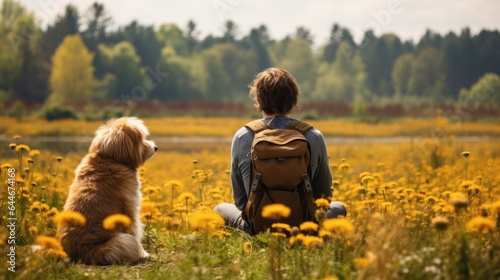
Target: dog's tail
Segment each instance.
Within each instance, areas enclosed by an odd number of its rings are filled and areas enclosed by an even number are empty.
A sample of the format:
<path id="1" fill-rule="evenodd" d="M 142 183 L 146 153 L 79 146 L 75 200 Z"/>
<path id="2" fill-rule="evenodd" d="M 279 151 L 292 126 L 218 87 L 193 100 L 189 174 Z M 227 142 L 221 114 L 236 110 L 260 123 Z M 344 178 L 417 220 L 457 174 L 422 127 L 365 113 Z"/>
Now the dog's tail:
<path id="1" fill-rule="evenodd" d="M 134 264 L 141 260 L 141 258 L 145 257 L 145 252 L 141 244 L 137 240 L 136 238 L 129 234 L 125 233 L 118 233 L 118 234 L 105 243 L 91 250 L 81 258 L 81 261 L 86 264 L 101 265 L 124 264 Z"/>

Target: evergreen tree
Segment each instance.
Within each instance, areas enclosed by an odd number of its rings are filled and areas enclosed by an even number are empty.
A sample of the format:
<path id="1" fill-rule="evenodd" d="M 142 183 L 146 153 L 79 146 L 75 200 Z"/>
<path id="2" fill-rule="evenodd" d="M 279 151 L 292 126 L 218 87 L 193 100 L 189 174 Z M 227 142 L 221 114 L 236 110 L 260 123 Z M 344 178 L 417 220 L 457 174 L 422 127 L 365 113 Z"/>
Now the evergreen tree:
<path id="1" fill-rule="evenodd" d="M 259 72 L 265 69 L 270 67 L 272 63 L 266 45 L 269 39 L 266 27 L 263 25 L 258 28 L 253 28 L 250 32 L 249 36 L 251 47 L 253 48 L 255 55 L 257 59 L 257 71 Z"/>
<path id="2" fill-rule="evenodd" d="M 98 43 L 105 43 L 107 38 L 107 31 L 108 27 L 112 24 L 112 19 L 109 15 L 103 4 L 98 3 L 94 2 L 86 12 L 86 29 L 82 32 L 82 36 L 86 45 L 88 49 L 92 52 L 96 51 Z"/>
<path id="3" fill-rule="evenodd" d="M 190 20 L 187 25 L 186 37 L 187 41 L 188 53 L 189 56 L 192 56 L 196 49 L 198 44 L 198 40 L 197 38 L 199 34 L 199 33 L 196 29 L 196 24 L 194 21 Z"/>

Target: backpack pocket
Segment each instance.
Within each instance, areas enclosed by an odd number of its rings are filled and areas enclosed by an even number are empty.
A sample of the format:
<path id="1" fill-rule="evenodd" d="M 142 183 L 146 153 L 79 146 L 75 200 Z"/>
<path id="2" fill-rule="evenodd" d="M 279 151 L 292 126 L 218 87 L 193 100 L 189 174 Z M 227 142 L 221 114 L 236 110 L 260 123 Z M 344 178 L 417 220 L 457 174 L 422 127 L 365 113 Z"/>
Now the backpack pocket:
<path id="1" fill-rule="evenodd" d="M 305 220 L 304 211 L 308 211 L 307 209 L 303 209 L 304 203 L 301 196 L 295 191 L 281 190 L 272 190 L 268 189 L 267 191 L 260 189 L 262 197 L 258 205 L 253 205 L 254 218 L 250 222 L 254 232 L 259 232 L 269 230 L 273 223 L 284 223 L 290 225 L 291 227 L 300 225 Z M 266 206 L 271 204 L 281 204 L 285 205 L 291 209 L 290 216 L 278 219 L 275 219 L 262 217 L 262 209 Z"/>

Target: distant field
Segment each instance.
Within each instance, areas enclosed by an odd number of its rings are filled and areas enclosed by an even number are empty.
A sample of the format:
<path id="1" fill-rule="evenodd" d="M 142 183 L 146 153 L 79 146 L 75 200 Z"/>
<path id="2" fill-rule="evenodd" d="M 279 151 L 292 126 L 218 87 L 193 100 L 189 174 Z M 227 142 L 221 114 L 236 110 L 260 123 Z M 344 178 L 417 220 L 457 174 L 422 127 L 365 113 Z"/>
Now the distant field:
<path id="1" fill-rule="evenodd" d="M 422 136 L 439 137 L 447 135 L 464 136 L 500 136 L 500 124 L 493 122 L 486 123 L 476 122 L 449 122 L 445 118 L 425 119 L 404 118 L 396 120 L 372 123 L 343 119 L 309 120 L 311 124 L 322 131 L 325 136 L 366 137 Z M 207 118 L 174 117 L 170 118 L 148 118 L 144 120 L 150 130 L 152 138 L 160 136 L 197 136 L 230 137 L 242 126 L 252 119 L 246 118 Z M 26 136 L 92 136 L 96 128 L 103 122 L 101 121 L 63 120 L 50 122 L 42 119 L 28 118 L 19 121 L 14 118 L 1 117 L 0 122 L 0 135 L 11 136 L 15 135 Z"/>

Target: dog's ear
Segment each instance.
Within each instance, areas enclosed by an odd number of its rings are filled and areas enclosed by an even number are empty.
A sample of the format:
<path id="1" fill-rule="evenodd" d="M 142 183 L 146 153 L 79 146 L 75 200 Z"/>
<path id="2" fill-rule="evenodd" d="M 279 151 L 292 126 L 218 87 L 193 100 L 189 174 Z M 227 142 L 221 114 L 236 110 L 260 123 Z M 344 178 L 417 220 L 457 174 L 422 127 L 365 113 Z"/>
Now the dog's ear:
<path id="1" fill-rule="evenodd" d="M 143 158 L 141 146 L 143 141 L 143 135 L 139 129 L 127 121 L 127 119 L 121 118 L 123 119 L 111 120 L 105 125 L 101 127 L 97 130 L 96 135 L 89 148 L 89 152 L 95 153 L 100 157 L 110 159 L 137 169 L 142 164 Z"/>

